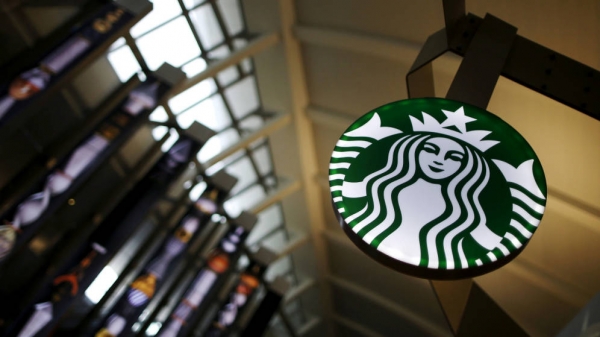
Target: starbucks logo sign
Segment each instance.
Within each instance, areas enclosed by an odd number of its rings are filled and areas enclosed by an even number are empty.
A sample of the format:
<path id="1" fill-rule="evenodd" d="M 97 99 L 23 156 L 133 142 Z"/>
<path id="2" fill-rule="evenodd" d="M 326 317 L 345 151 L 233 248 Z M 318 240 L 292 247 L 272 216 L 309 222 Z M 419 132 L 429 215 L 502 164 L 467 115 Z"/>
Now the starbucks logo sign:
<path id="1" fill-rule="evenodd" d="M 379 261 L 395 269 L 420 277 L 449 279 L 475 276 L 495 269 L 508 262 L 521 251 L 538 227 L 545 208 L 547 189 L 542 167 L 532 148 L 518 132 L 499 118 L 484 110 L 464 103 L 438 98 L 400 100 L 380 107 L 361 117 L 344 132 L 332 153 L 329 169 L 330 189 L 335 211 L 346 233 L 358 247 Z"/>

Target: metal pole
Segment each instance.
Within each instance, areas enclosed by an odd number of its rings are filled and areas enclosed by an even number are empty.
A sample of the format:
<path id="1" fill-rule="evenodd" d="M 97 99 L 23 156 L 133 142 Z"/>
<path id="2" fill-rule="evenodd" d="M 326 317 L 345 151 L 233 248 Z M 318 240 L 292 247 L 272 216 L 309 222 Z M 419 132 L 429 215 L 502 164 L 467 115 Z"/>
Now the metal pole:
<path id="1" fill-rule="evenodd" d="M 507 59 L 516 35 L 516 28 L 490 15 L 486 17 L 478 28 L 466 52 L 463 60 L 448 92 L 447 98 L 462 101 L 485 109 L 488 104 Z M 455 281 L 429 281 L 442 309 L 451 330 L 455 336 L 527 336 L 526 332 L 504 312 L 500 306 L 471 279 Z M 407 75 L 407 85 L 410 97 L 431 97 L 435 96 L 431 61 L 449 50 L 448 41 L 457 41 L 457 34 L 462 34 L 454 28 L 461 19 L 458 15 L 460 8 L 451 8 L 450 4 L 462 3 L 462 12 L 464 17 L 464 1 L 444 1 L 444 10 L 447 27 L 430 36 Z"/>

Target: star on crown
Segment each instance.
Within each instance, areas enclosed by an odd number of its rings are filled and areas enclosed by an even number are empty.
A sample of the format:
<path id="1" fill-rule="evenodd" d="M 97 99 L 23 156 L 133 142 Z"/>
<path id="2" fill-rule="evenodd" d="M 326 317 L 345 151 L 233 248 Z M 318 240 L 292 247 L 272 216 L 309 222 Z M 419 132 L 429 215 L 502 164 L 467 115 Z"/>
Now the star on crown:
<path id="1" fill-rule="evenodd" d="M 480 130 L 466 131 L 466 124 L 477 119 L 465 115 L 463 106 L 458 109 L 459 110 L 453 111 L 441 110 L 447 117 L 445 121 L 440 124 L 437 120 L 430 115 L 422 111 L 423 122 L 413 116 L 409 116 L 411 120 L 413 131 L 419 131 L 437 133 L 459 139 L 472 145 L 484 152 L 495 145 L 499 143 L 499 141 L 489 140 L 482 140 L 491 133 L 490 131 Z M 459 131 L 446 128 L 450 126 L 455 126 Z"/>

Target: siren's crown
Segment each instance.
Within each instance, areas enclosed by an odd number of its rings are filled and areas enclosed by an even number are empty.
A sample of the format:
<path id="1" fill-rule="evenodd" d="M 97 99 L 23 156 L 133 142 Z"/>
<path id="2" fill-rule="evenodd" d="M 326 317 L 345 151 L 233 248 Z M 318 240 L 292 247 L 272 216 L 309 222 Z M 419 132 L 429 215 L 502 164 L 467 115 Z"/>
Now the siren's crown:
<path id="1" fill-rule="evenodd" d="M 441 109 L 447 118 L 444 122 L 440 123 L 430 115 L 422 111 L 423 120 L 422 122 L 418 119 L 412 116 L 410 116 L 413 129 L 416 132 L 428 132 L 441 134 L 461 140 L 470 144 L 484 152 L 495 145 L 499 143 L 499 141 L 489 140 L 483 140 L 483 138 L 490 134 L 490 131 L 480 130 L 466 131 L 466 123 L 467 123 L 477 120 L 464 114 L 464 108 L 462 107 L 453 112 Z M 455 126 L 459 131 L 446 128 L 449 126 Z"/>

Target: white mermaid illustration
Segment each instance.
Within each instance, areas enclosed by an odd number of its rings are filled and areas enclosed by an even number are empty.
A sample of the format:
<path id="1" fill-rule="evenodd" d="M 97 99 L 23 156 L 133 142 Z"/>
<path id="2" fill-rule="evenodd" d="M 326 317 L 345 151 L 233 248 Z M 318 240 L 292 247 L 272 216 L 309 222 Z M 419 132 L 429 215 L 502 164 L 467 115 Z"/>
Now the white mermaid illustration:
<path id="1" fill-rule="evenodd" d="M 333 200 L 341 217 L 363 241 L 389 256 L 408 264 L 436 269 L 462 269 L 479 265 L 508 255 L 510 251 L 520 248 L 529 238 L 537 226 L 544 210 L 545 198 L 535 180 L 532 167 L 533 159 L 523 162 L 516 168 L 501 160 L 485 158 L 484 153 L 501 142 L 494 140 L 483 140 L 492 132 L 483 130 L 467 131 L 466 124 L 476 120 L 464 114 L 464 108 L 453 111 L 442 110 L 447 119 L 441 123 L 426 112 L 422 112 L 422 121 L 409 115 L 412 132 L 406 133 L 393 127 L 381 127 L 381 117 L 376 112 L 365 124 L 344 134 L 336 145 L 330 165 L 330 183 Z M 493 172 L 502 172 L 506 188 L 510 191 L 513 214 L 504 232 L 490 229 L 488 216 L 480 200 Z M 380 161 L 385 166 L 379 167 L 374 163 L 362 164 L 365 177 L 358 181 L 347 181 L 346 175 L 354 164 L 353 160 L 366 148 L 384 139 L 391 141 L 389 150 Z M 479 251 L 486 252 L 475 257 L 465 253 L 463 242 L 479 245 Z M 351 199 L 363 201 L 364 207 L 346 211 L 344 207 Z M 494 164 L 499 170 L 492 169 Z"/>

